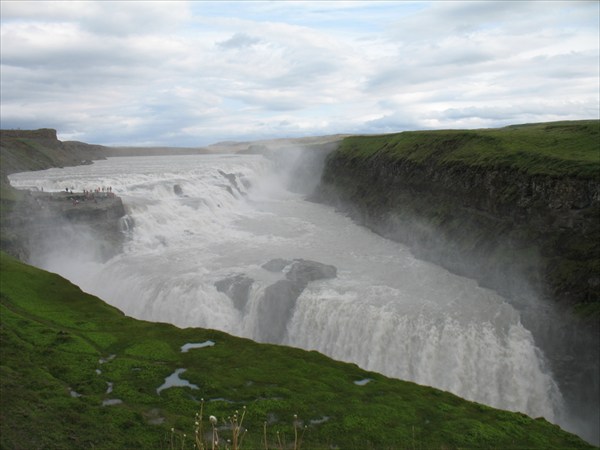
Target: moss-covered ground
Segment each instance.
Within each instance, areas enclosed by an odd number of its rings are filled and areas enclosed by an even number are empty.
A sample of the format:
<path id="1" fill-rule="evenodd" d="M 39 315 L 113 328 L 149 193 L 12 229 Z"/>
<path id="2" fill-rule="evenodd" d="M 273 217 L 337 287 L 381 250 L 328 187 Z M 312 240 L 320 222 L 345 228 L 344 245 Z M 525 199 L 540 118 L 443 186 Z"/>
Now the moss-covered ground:
<path id="1" fill-rule="evenodd" d="M 264 449 L 264 422 L 269 448 L 279 448 L 277 434 L 289 444 L 294 444 L 294 413 L 305 429 L 301 448 L 381 449 L 522 448 L 552 449 L 592 448 L 580 439 L 541 419 L 532 419 L 522 414 L 506 412 L 464 400 L 449 393 L 367 372 L 351 364 L 336 362 L 320 354 L 281 346 L 259 344 L 212 330 L 194 328 L 180 329 L 171 325 L 134 320 L 58 276 L 24 264 L 2 253 L 0 257 L 1 342 L 0 411 L 0 447 L 4 449 L 116 449 L 191 448 L 195 416 L 203 400 L 203 417 L 217 416 L 223 441 L 231 437 L 225 419 L 246 406 L 244 449 Z M 187 370 L 179 376 L 198 387 L 170 387 L 156 393 L 167 377 L 180 368 Z M 182 352 L 180 347 L 187 343 L 202 343 L 211 340 L 215 345 Z M 108 400 L 121 400 L 119 404 L 102 404 Z M 371 379 L 362 387 L 355 381 Z M 210 430 L 206 419 L 203 430 Z M 182 444 L 183 432 L 188 436 Z"/>
<path id="2" fill-rule="evenodd" d="M 380 152 L 393 157 L 419 162 L 431 160 L 439 164 L 454 163 L 485 167 L 509 167 L 534 175 L 562 175 L 597 178 L 600 176 L 600 121 L 596 120 L 559 122 L 509 126 L 497 129 L 408 131 L 396 134 L 369 136 L 357 136 L 344 139 L 339 151 L 354 157 L 368 157 Z"/>

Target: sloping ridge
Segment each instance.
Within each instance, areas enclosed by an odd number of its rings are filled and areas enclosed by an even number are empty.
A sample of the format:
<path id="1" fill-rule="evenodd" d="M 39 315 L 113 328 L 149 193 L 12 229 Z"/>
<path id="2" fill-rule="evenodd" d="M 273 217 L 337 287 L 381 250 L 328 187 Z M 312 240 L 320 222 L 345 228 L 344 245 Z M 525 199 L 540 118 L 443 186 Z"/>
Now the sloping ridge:
<path id="1" fill-rule="evenodd" d="M 167 448 L 180 447 L 183 434 L 193 435 L 195 415 L 202 405 L 204 418 L 212 414 L 220 421 L 246 406 L 244 448 L 265 448 L 264 435 L 269 448 L 278 448 L 277 431 L 293 443 L 293 423 L 306 427 L 301 448 L 528 448 L 593 448 L 580 439 L 541 419 L 534 420 L 522 414 L 506 412 L 464 400 L 448 393 L 361 370 L 355 365 L 337 362 L 317 353 L 249 341 L 212 330 L 193 328 L 179 329 L 171 325 L 151 323 L 130 318 L 58 276 L 26 265 L 2 253 L 0 257 L 1 280 L 0 289 L 1 326 L 0 441 L 2 448 Z M 189 382 L 186 386 L 157 389 L 174 373 Z M 226 426 L 218 431 L 223 439 L 229 438 Z M 182 346 L 195 343 L 197 348 L 184 352 Z"/>

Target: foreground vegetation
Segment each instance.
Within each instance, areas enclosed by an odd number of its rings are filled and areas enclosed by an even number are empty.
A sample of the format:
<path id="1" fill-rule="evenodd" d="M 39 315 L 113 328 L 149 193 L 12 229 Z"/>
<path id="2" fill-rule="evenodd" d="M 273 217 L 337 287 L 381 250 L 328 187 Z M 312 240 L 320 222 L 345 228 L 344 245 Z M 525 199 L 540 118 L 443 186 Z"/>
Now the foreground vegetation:
<path id="1" fill-rule="evenodd" d="M 362 158 L 372 156 L 379 152 L 398 158 L 411 160 L 415 162 L 434 161 L 438 164 L 461 163 L 472 166 L 513 168 L 534 175 L 572 176 L 598 179 L 600 172 L 600 121 L 596 120 L 516 125 L 497 129 L 413 131 L 387 135 L 367 136 L 357 136 L 344 139 L 340 151 L 346 154 Z"/>
<path id="2" fill-rule="evenodd" d="M 448 393 L 361 370 L 354 365 L 334 361 L 320 354 L 279 346 L 258 344 L 217 331 L 193 328 L 179 329 L 171 325 L 133 320 L 58 276 L 24 264 L 2 253 L 0 258 L 1 298 L 0 447 L 10 449 L 63 448 L 149 449 L 154 448 L 193 448 L 194 418 L 202 403 L 204 417 L 215 416 L 221 442 L 232 438 L 227 419 L 245 408 L 243 449 L 267 448 L 280 448 L 285 440 L 293 449 L 295 424 L 304 430 L 302 448 L 394 448 L 419 449 L 442 448 L 592 448 L 582 440 L 545 421 L 469 402 Z M 187 369 L 179 376 L 197 387 L 175 387 L 156 391 L 176 369 Z M 185 343 L 203 343 L 207 346 L 182 352 Z M 208 423 L 203 424 L 207 439 L 213 435 Z M 364 386 L 354 382 L 370 379 Z M 183 443 L 183 432 L 190 436 Z"/>

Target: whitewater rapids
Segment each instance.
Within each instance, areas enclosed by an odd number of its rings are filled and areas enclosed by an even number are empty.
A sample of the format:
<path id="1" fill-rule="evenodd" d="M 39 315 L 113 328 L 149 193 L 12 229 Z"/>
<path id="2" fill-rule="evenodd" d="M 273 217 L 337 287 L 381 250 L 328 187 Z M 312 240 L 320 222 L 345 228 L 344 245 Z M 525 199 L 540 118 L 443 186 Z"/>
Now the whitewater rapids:
<path id="1" fill-rule="evenodd" d="M 201 155 L 160 157 L 110 158 L 90 165 L 10 175 L 10 182 L 17 188 L 42 188 L 46 191 L 87 190 L 110 186 L 122 199 L 128 215 L 123 224 L 128 239 L 123 253 L 104 263 L 94 259 L 95 236 L 89 235 L 86 248 L 58 248 L 45 254 L 32 254 L 32 262 L 40 267 L 58 273 L 131 316 L 150 321 L 169 322 L 181 327 L 206 327 L 261 341 L 261 307 L 266 287 L 283 277 L 260 267 L 272 259 L 306 259 L 337 267 L 337 277 L 309 282 L 290 310 L 278 318 L 285 330 L 278 343 L 315 350 L 339 360 L 353 362 L 366 369 L 446 390 L 474 401 L 560 423 L 562 402 L 560 393 L 530 332 L 522 326 L 518 312 L 497 294 L 433 264 L 416 259 L 406 247 L 376 235 L 326 206 L 306 201 L 303 195 L 289 191 L 286 172 L 261 155 Z M 253 281 L 247 303 L 242 309 L 214 285 L 222 279 L 241 274 Z"/>

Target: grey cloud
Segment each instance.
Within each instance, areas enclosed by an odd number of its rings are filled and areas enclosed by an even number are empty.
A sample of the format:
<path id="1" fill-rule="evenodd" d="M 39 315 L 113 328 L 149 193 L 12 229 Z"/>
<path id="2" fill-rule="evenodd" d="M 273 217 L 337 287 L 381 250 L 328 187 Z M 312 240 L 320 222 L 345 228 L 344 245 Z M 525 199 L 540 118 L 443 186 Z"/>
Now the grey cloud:
<path id="1" fill-rule="evenodd" d="M 79 70 L 122 67 L 127 68 L 133 65 L 144 64 L 151 66 L 155 66 L 169 56 L 167 52 L 160 48 L 141 48 L 139 40 L 120 37 L 102 37 L 83 31 L 71 26 L 40 26 L 26 27 L 5 25 L 2 40 L 2 64 L 40 68 L 51 68 L 67 70 Z"/>
<path id="2" fill-rule="evenodd" d="M 572 51 L 573 52 L 554 55 L 540 55 L 530 59 L 536 73 L 547 76 L 551 78 L 560 78 L 573 80 L 575 78 L 590 78 L 592 77 L 597 79 L 600 74 L 600 66 L 597 64 L 592 65 L 588 63 L 598 56 L 597 52 L 590 51 L 586 52 Z"/>
<path id="3" fill-rule="evenodd" d="M 122 36 L 136 34 L 154 34 L 158 32 L 174 31 L 190 14 L 188 2 L 155 1 L 149 2 L 120 1 L 122 2 L 105 1 L 68 2 L 62 1 L 21 1 L 1 2 L 2 19 L 4 23 L 20 22 L 26 19 L 31 23 L 44 24 L 76 24 L 83 29 L 98 35 L 113 35 Z"/>
<path id="4" fill-rule="evenodd" d="M 475 118 L 494 120 L 504 120 L 515 115 L 515 113 L 520 112 L 516 108 L 498 107 L 468 107 L 466 108 L 448 108 L 436 116 L 439 118 L 449 120 L 470 118 L 469 119 Z"/>
<path id="5" fill-rule="evenodd" d="M 282 111 L 292 111 L 302 109 L 306 106 L 306 102 L 312 100 L 303 97 L 302 93 L 295 93 L 288 90 L 287 92 L 279 91 L 275 88 L 270 89 L 241 90 L 235 93 L 230 94 L 230 98 L 241 101 L 249 105 L 258 107 L 263 110 Z"/>
<path id="6" fill-rule="evenodd" d="M 414 115 L 408 112 L 398 112 L 389 115 L 385 115 L 377 119 L 365 122 L 362 132 L 375 133 L 391 133 L 409 130 L 415 130 L 424 128 L 419 123 L 419 118 L 415 113 Z"/>
<path id="7" fill-rule="evenodd" d="M 414 43 L 425 42 L 435 42 L 444 37 L 451 36 L 468 37 L 477 31 L 497 28 L 501 24 L 514 28 L 520 27 L 525 20 L 530 24 L 537 7 L 534 3 L 540 3 L 544 6 L 544 2 L 533 2 L 521 1 L 517 2 L 495 1 L 475 2 L 461 1 L 456 2 L 431 2 L 427 8 L 418 11 L 397 21 L 393 27 L 393 33 L 396 38 Z"/>
<path id="8" fill-rule="evenodd" d="M 217 43 L 217 47 L 218 46 L 225 49 L 238 49 L 250 47 L 255 45 L 261 42 L 261 39 L 251 36 L 245 33 L 235 33 L 230 39 Z"/>
<path id="9" fill-rule="evenodd" d="M 284 75 L 279 76 L 268 79 L 268 85 L 278 88 L 304 86 L 314 86 L 316 81 L 341 68 L 332 61 L 313 61 L 309 60 L 293 64 Z"/>
<path id="10" fill-rule="evenodd" d="M 597 8 L 584 3 L 526 2 L 438 2 L 418 4 L 418 8 L 395 7 L 395 2 L 383 2 L 375 12 L 369 3 L 353 3 L 334 19 L 345 19 L 337 25 L 314 6 L 299 2 L 290 9 L 275 2 L 261 5 L 276 12 L 268 18 L 245 5 L 239 9 L 252 12 L 251 17 L 235 11 L 179 2 L 2 2 L 1 77 L 3 127 L 53 127 L 86 141 L 101 143 L 143 143 L 189 145 L 219 140 L 310 134 L 391 132 L 439 124 L 502 123 L 506 120 L 545 118 L 552 109 L 566 117 L 598 113 L 598 49 L 597 38 Z M 364 21 L 350 11 L 369 15 L 368 23 L 376 26 L 354 27 Z M 196 15 L 215 8 L 222 12 L 215 17 Z M 312 21 L 317 14 L 323 18 L 316 26 Z M 326 6 L 334 12 L 338 3 Z M 306 16 L 298 22 L 296 14 Z"/>
<path id="11" fill-rule="evenodd" d="M 436 119 L 449 122 L 466 119 L 482 119 L 490 123 L 515 123 L 525 118 L 540 117 L 561 117 L 567 119 L 574 117 L 580 111 L 591 111 L 595 110 L 593 101 L 582 103 L 563 101 L 558 101 L 549 97 L 548 101 L 543 102 L 515 101 L 508 105 L 476 106 L 472 106 L 460 108 L 450 108 L 439 112 L 433 115 Z M 592 113 L 587 117 L 593 117 Z"/>

